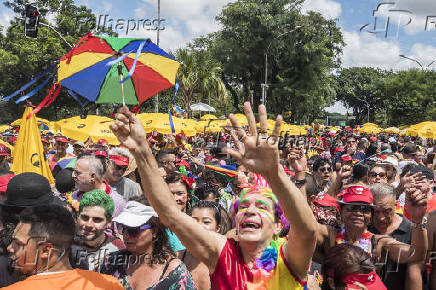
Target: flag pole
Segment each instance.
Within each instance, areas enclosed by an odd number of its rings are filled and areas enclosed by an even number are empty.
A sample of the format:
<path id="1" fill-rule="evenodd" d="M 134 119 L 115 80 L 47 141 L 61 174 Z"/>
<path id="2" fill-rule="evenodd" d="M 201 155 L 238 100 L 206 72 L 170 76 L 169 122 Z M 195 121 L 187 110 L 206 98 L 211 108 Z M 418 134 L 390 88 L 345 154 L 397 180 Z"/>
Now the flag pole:
<path id="1" fill-rule="evenodd" d="M 121 62 L 122 61 L 118 62 L 118 71 L 120 79 L 121 87 L 122 103 L 123 106 L 125 106 L 125 102 L 124 91 L 123 84 L 122 82 L 123 78 Z"/>

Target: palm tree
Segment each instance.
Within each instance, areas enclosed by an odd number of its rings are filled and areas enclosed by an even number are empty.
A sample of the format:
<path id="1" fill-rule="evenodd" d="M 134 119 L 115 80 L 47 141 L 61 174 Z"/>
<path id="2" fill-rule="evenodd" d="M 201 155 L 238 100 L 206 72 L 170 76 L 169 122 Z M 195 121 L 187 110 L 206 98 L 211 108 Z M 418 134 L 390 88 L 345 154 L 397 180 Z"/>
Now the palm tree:
<path id="1" fill-rule="evenodd" d="M 176 59 L 182 62 L 182 64 L 178 72 L 177 78 L 179 83 L 179 91 L 182 98 L 181 105 L 190 114 L 190 106 L 194 99 L 194 93 L 199 93 L 201 101 L 210 103 L 211 98 L 214 104 L 217 102 L 222 105 L 227 101 L 227 92 L 225 87 L 220 78 L 221 68 L 219 62 L 213 59 L 208 51 L 199 51 L 184 49 L 178 49 L 175 54 Z"/>

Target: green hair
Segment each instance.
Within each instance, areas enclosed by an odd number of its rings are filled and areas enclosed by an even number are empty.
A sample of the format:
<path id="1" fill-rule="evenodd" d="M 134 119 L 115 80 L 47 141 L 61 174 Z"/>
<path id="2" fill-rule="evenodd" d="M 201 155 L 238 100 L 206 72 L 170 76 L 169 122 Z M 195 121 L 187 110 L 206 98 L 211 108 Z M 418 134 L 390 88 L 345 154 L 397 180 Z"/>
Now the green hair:
<path id="1" fill-rule="evenodd" d="M 105 214 L 105 215 L 108 220 L 111 219 L 114 212 L 115 205 L 113 200 L 107 193 L 102 190 L 99 189 L 95 189 L 88 192 L 84 193 L 79 205 L 79 214 L 81 213 L 84 207 L 91 206 L 99 206 L 103 208 L 104 208 Z"/>

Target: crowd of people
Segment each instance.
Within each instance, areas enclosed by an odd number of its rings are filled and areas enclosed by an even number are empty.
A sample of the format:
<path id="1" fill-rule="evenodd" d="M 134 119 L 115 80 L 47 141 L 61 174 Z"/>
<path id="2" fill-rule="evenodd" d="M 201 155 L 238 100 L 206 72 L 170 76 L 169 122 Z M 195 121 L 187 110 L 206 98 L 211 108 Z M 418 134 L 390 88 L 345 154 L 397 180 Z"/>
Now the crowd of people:
<path id="1" fill-rule="evenodd" d="M 376 135 L 360 134 L 352 129 L 335 132 L 315 128 L 306 136 L 292 136 L 280 131 L 281 117 L 277 117 L 275 128 L 268 134 L 267 112 L 263 104 L 258 108 L 257 121 L 250 105 L 243 105 L 249 126 L 240 126 L 233 115 L 228 116 L 233 126 L 227 126 L 224 134 L 199 134 L 195 136 L 146 134 L 139 120 L 125 107 L 120 109 L 111 127 L 120 142 L 118 146 L 109 145 L 105 140 L 85 143 L 52 133 L 42 137 L 45 156 L 56 182 L 51 185 L 44 176 L 28 172 L 17 174 L 10 171 L 13 161 L 9 148 L 0 143 L 0 287 L 7 289 L 398 289 L 436 289 L 436 268 L 432 267 L 436 249 L 436 204 L 434 176 L 436 163 L 436 141 L 384 133 Z M 14 136 L 4 133 L 0 138 L 14 146 Z"/>

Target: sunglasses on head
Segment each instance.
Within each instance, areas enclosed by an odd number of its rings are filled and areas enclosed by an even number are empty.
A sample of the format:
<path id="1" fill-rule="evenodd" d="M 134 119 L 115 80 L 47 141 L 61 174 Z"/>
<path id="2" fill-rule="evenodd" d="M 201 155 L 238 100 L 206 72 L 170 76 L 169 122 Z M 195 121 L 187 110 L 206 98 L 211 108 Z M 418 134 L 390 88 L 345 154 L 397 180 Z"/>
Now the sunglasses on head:
<path id="1" fill-rule="evenodd" d="M 132 227 L 120 226 L 120 232 L 124 234 L 126 232 L 129 236 L 134 237 L 138 236 L 142 230 L 151 229 L 152 226 L 148 224 L 146 224 L 139 227 Z"/>
<path id="2" fill-rule="evenodd" d="M 386 177 L 386 173 L 384 172 L 376 173 L 378 172 L 370 172 L 370 177 L 378 177 L 382 178 Z"/>
<path id="3" fill-rule="evenodd" d="M 350 204 L 345 204 L 344 207 L 348 212 L 360 212 L 365 214 L 370 213 L 371 213 L 373 209 L 372 206 L 368 205 Z"/>
<path id="4" fill-rule="evenodd" d="M 332 171 L 332 168 L 330 167 L 322 167 L 317 170 L 321 172 L 327 172 L 325 171 L 330 172 Z"/>

